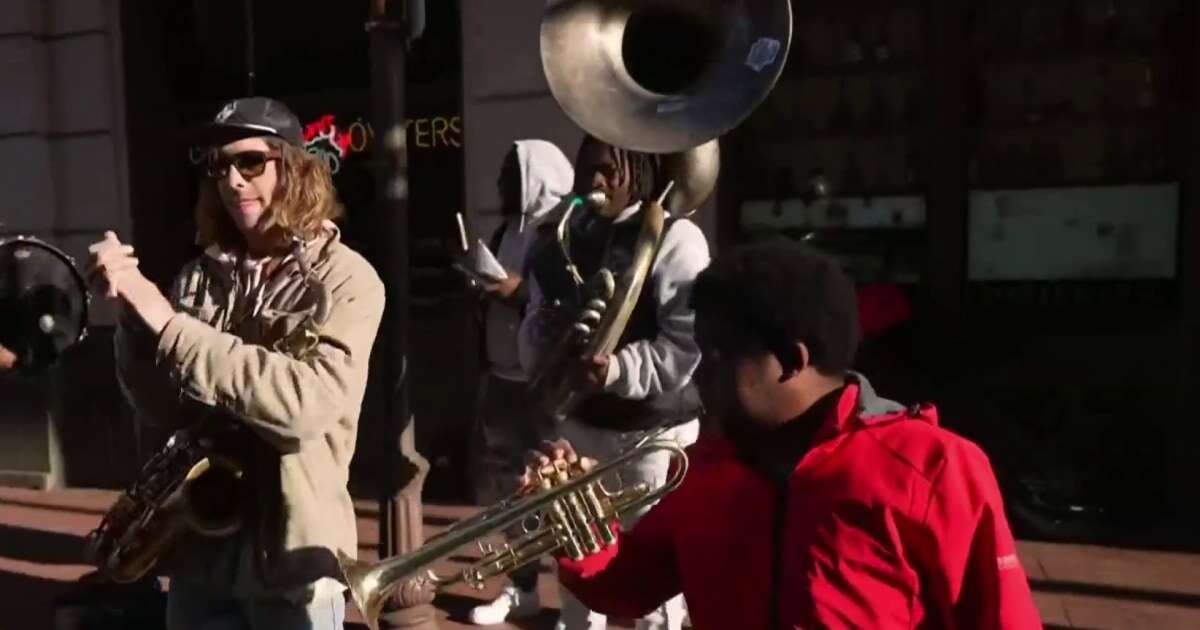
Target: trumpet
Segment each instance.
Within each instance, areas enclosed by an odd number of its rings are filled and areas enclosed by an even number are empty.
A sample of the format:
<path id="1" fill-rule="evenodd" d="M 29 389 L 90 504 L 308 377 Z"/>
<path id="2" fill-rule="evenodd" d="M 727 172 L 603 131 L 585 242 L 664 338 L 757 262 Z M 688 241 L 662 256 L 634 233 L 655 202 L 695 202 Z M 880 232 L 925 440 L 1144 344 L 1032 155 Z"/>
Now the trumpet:
<path id="1" fill-rule="evenodd" d="M 688 464 L 687 454 L 672 441 L 653 441 L 653 434 L 642 439 L 604 463 L 585 471 L 577 464 L 568 469 L 556 468 L 553 473 L 539 472 L 537 489 L 531 493 L 514 495 L 473 517 L 460 521 L 413 552 L 373 563 L 356 560 L 339 551 L 338 558 L 345 582 L 370 629 L 377 630 L 379 615 L 388 596 L 408 579 L 420 578 L 437 591 L 461 582 L 480 590 L 488 579 L 508 573 L 548 555 L 561 552 L 576 561 L 614 544 L 617 538 L 612 524 L 623 516 L 649 506 L 677 487 L 686 475 Z M 635 460 L 664 451 L 674 458 L 673 474 L 662 486 L 652 489 L 644 482 L 610 492 L 600 479 Z M 446 575 L 439 575 L 428 567 L 474 540 L 484 555 L 468 567 Z M 523 526 L 524 534 L 496 548 L 485 545 L 482 539 L 489 535 L 502 532 L 519 523 Z"/>

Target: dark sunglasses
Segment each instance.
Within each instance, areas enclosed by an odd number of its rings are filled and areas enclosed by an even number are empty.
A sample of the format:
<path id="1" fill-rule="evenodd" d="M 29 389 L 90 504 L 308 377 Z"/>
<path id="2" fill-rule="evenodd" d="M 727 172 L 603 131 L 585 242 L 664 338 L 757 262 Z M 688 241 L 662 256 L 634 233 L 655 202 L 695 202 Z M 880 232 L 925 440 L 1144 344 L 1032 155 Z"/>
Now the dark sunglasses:
<path id="1" fill-rule="evenodd" d="M 265 172 L 267 163 L 280 158 L 279 154 L 262 151 L 245 151 L 233 154 L 224 154 L 220 152 L 213 151 L 202 164 L 203 174 L 209 178 L 220 179 L 227 177 L 231 166 L 236 169 L 243 178 L 248 179 L 260 176 Z"/>

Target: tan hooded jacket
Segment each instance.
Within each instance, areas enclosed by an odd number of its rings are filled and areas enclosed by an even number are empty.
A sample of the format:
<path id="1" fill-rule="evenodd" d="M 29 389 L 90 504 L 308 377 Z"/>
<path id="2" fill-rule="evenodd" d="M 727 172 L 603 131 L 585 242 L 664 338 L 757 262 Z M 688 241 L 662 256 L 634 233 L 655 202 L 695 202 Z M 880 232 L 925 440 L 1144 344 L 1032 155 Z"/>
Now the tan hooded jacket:
<path id="1" fill-rule="evenodd" d="M 161 568 L 173 578 L 196 582 L 246 597 L 285 596 L 302 602 L 314 596 L 314 584 L 326 589 L 338 586 L 326 578 L 339 578 L 335 551 L 356 556 L 357 539 L 354 510 L 347 486 L 371 351 L 384 309 L 384 286 L 366 259 L 341 243 L 336 226 L 327 222 L 326 234 L 304 247 L 317 283 L 308 283 L 295 256 L 289 255 L 269 271 L 212 247 L 180 272 L 169 296 L 178 311 L 157 338 L 127 316 L 120 321 L 115 340 L 119 384 L 141 420 L 170 429 L 211 420 L 216 412 L 244 423 L 261 439 L 255 468 L 258 472 L 259 522 L 228 538 L 188 537 L 164 559 Z M 276 348 L 275 343 L 318 314 L 324 292 L 327 320 L 318 327 L 319 343 L 302 358 Z M 253 530 L 261 533 L 255 545 Z"/>

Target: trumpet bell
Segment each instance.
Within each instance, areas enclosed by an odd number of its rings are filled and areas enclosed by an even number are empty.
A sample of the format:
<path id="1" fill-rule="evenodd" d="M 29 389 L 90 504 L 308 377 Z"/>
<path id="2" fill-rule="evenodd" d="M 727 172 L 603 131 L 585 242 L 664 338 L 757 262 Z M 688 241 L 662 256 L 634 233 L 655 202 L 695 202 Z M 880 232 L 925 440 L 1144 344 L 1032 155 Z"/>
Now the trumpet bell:
<path id="1" fill-rule="evenodd" d="M 714 139 L 736 126 L 765 99 L 780 76 L 790 47 L 793 19 L 789 0 L 551 0 L 541 26 L 541 52 L 544 70 L 551 92 L 569 118 L 593 135 L 609 144 L 639 151 L 664 154 L 682 152 Z"/>

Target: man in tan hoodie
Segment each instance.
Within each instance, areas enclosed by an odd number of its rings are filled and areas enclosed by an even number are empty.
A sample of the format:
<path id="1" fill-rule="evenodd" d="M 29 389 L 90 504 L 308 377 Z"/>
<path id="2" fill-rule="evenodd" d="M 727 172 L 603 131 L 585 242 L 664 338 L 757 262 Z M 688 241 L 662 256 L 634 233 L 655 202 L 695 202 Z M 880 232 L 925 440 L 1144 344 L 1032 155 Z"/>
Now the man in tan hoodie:
<path id="1" fill-rule="evenodd" d="M 261 97 L 230 101 L 204 130 L 201 145 L 211 147 L 204 162 L 196 213 L 203 255 L 183 268 L 166 296 L 139 272 L 134 252 L 111 232 L 92 248 L 90 272 L 98 293 L 118 302 L 120 313 L 115 345 L 120 386 L 142 422 L 175 428 L 224 424 L 239 430 L 246 499 L 241 502 L 242 528 L 226 537 L 187 536 L 161 559 L 159 571 L 171 576 L 167 626 L 172 630 L 232 628 L 342 630 L 345 597 L 335 553 L 357 554 L 355 514 L 347 486 L 370 355 L 384 307 L 384 286 L 368 261 L 342 243 L 332 220 L 342 212 L 326 165 L 304 151 L 299 120 L 281 103 Z"/>

